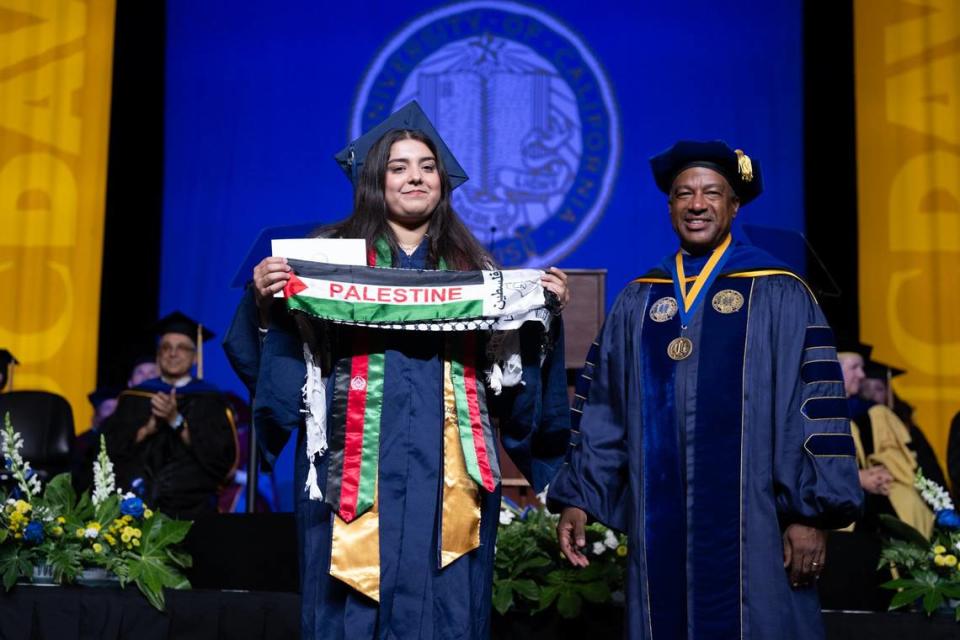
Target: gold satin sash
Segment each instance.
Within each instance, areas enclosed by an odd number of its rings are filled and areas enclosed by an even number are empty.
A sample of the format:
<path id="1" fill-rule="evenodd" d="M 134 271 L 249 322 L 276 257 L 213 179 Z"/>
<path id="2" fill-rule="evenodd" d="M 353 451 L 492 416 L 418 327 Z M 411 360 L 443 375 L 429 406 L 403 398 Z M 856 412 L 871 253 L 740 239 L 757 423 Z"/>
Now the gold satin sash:
<path id="1" fill-rule="evenodd" d="M 379 510 L 377 491 L 371 508 L 349 524 L 343 521 L 337 514 L 333 513 L 330 575 L 342 581 L 361 593 L 378 602 L 380 598 Z"/>
<path id="2" fill-rule="evenodd" d="M 441 525 L 441 569 L 479 546 L 480 504 L 479 487 L 468 474 L 459 432 L 454 388 L 452 380 L 450 361 L 444 361 L 444 377 L 443 464 L 444 470 Z"/>
<path id="3" fill-rule="evenodd" d="M 480 538 L 481 505 L 479 487 L 468 474 L 458 427 L 455 393 L 451 373 L 451 362 L 445 361 L 444 365 L 443 472 L 441 522 L 440 567 L 444 568 L 462 556 L 479 547 Z M 379 508 L 377 492 L 372 508 L 349 524 L 335 514 L 333 524 L 330 575 L 342 581 L 361 593 L 378 602 L 380 593 Z"/>

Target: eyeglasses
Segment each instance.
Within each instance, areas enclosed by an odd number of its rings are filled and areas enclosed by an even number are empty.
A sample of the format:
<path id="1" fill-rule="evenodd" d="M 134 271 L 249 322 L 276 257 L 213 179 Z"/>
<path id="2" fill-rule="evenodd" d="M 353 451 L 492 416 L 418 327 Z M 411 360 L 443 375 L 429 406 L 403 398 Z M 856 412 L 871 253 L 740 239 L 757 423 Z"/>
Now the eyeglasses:
<path id="1" fill-rule="evenodd" d="M 183 354 L 190 354 L 196 351 L 195 347 L 185 344 L 181 344 L 173 345 L 164 343 L 158 346 L 158 352 L 163 355 L 172 353 Z"/>

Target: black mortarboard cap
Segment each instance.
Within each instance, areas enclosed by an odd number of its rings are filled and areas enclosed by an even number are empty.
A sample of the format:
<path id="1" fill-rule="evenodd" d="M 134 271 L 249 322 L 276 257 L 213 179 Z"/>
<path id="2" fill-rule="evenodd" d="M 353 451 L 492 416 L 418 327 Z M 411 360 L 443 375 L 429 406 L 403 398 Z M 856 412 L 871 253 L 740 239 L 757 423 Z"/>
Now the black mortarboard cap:
<path id="1" fill-rule="evenodd" d="M 370 149 L 383 135 L 392 130 L 399 129 L 419 130 L 428 136 L 434 143 L 451 182 L 451 188 L 455 189 L 469 178 L 466 173 L 417 102 L 411 101 L 399 109 L 378 125 L 366 132 L 334 156 L 336 160 L 356 188 L 367 155 Z"/>
<path id="2" fill-rule="evenodd" d="M 313 236 L 323 226 L 313 222 L 263 228 L 252 244 L 242 263 L 235 274 L 230 286 L 234 288 L 242 288 L 251 280 L 254 267 L 265 258 L 272 255 L 271 242 L 276 239 L 304 238 Z"/>
<path id="3" fill-rule="evenodd" d="M 872 345 L 868 345 L 861 342 L 852 336 L 838 335 L 836 349 L 838 353 L 856 353 L 862 356 L 865 363 L 869 360 L 872 349 Z"/>
<path id="4" fill-rule="evenodd" d="M 199 331 L 202 336 L 202 341 L 205 342 L 214 337 L 214 333 L 191 318 L 179 311 L 175 311 L 155 322 L 153 326 L 153 331 L 158 337 L 168 333 L 179 333 L 187 336 L 196 342 Z"/>
<path id="5" fill-rule="evenodd" d="M 713 169 L 725 177 L 739 198 L 741 205 L 745 205 L 762 193 L 762 179 L 759 162 L 750 158 L 740 150 L 734 150 L 721 140 L 703 141 L 680 140 L 671 147 L 650 159 L 651 166 L 657 186 L 660 190 L 669 195 L 676 176 L 687 168 L 698 166 Z"/>
<path id="6" fill-rule="evenodd" d="M 867 378 L 873 378 L 880 379 L 885 381 L 906 373 L 905 369 L 898 368 L 879 361 L 871 360 L 866 363 L 864 370 Z"/>
<path id="7" fill-rule="evenodd" d="M 12 389 L 12 384 L 11 380 L 13 371 L 12 369 L 12 365 L 17 365 L 19 362 L 8 349 L 0 349 L 0 389 L 6 387 L 9 383 Z"/>
<path id="8" fill-rule="evenodd" d="M 9 350 L 5 349 L 0 349 L 0 368 L 4 369 L 11 364 L 19 364 L 19 362 Z"/>
<path id="9" fill-rule="evenodd" d="M 105 387 L 99 387 L 94 391 L 90 393 L 87 397 L 92 406 L 96 409 L 103 402 L 108 399 L 117 398 L 122 390 L 121 388 L 112 386 L 107 386 Z"/>
<path id="10" fill-rule="evenodd" d="M 213 338 L 215 334 L 204 326 L 179 311 L 175 311 L 156 322 L 153 327 L 155 334 L 159 337 L 168 333 L 179 333 L 189 337 L 197 344 L 197 376 L 202 380 L 204 363 L 203 356 L 203 343 Z M 198 341 L 198 334 L 203 338 Z"/>

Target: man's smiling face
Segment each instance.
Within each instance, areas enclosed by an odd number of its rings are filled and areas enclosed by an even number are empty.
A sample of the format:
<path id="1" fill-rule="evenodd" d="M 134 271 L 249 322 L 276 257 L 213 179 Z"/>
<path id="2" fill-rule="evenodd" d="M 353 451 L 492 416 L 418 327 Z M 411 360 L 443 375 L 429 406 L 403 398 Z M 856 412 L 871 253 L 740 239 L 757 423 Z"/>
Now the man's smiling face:
<path id="1" fill-rule="evenodd" d="M 694 166 L 683 171 L 674 179 L 669 200 L 669 210 L 673 227 L 680 239 L 682 248 L 694 255 L 704 254 L 718 246 L 728 234 L 739 207 L 739 200 L 726 179 L 720 173 L 708 168 Z"/>

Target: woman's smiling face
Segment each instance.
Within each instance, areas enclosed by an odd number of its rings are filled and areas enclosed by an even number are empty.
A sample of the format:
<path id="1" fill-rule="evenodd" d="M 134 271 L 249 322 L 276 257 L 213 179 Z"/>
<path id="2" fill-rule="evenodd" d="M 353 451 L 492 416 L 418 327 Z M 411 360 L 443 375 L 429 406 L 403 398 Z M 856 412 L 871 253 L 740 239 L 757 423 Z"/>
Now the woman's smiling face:
<path id="1" fill-rule="evenodd" d="M 435 156 L 424 143 L 413 139 L 403 139 L 395 142 L 391 147 L 384 182 L 384 195 L 389 219 L 405 226 L 424 222 L 430 217 L 438 205 L 441 195 L 441 181 Z"/>

